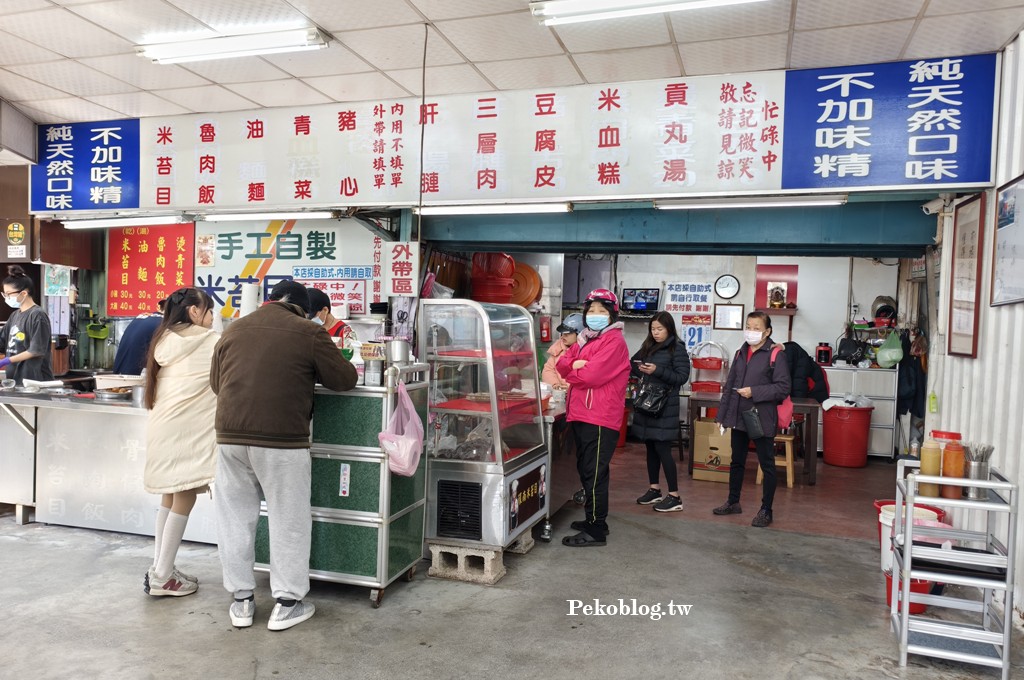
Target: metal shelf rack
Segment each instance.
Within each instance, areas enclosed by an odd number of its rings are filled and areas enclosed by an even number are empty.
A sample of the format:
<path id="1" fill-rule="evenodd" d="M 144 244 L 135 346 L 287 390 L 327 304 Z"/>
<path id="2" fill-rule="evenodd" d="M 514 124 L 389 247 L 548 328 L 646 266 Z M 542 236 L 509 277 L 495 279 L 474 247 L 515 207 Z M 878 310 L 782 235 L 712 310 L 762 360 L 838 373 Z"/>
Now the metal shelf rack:
<path id="1" fill-rule="evenodd" d="M 917 654 L 1002 669 L 1002 680 L 1009 678 L 1013 607 L 1014 561 L 1017 532 L 1017 486 L 993 468 L 987 480 L 926 476 L 912 472 L 921 466 L 918 460 L 901 460 L 898 465 L 893 544 L 894 570 L 899 569 L 899 578 L 892 578 L 891 624 L 899 639 L 900 665 L 906 667 L 908 654 Z M 921 500 L 940 507 L 985 513 L 985 531 L 914 526 L 913 507 L 919 496 L 919 485 L 927 483 L 986 489 L 987 499 L 975 500 L 922 496 Z M 981 600 L 945 595 L 911 593 L 911 579 L 916 579 L 975 588 L 980 591 Z M 900 606 L 901 601 L 968 612 L 967 621 L 955 621 L 910 614 L 910 606 Z M 952 541 L 951 550 L 932 543 L 914 542 L 918 536 Z M 1001 612 L 993 608 L 998 593 L 1003 595 Z"/>

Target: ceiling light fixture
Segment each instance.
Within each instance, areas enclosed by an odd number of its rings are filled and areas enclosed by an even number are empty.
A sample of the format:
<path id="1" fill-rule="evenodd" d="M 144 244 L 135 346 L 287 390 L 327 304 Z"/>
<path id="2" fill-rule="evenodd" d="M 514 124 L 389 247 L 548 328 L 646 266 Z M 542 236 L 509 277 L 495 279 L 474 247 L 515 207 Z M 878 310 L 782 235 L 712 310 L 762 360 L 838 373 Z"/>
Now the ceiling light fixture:
<path id="1" fill-rule="evenodd" d="M 327 47 L 331 35 L 317 28 L 308 28 L 252 34 L 218 37 L 188 41 L 183 41 L 137 46 L 138 55 L 160 64 L 173 64 L 209 60 L 322 49 Z"/>
<path id="2" fill-rule="evenodd" d="M 413 208 L 414 213 L 425 216 L 432 216 L 514 214 L 531 214 L 566 213 L 571 211 L 571 203 L 538 203 L 536 204 L 507 204 L 495 205 L 491 204 L 473 205 L 438 206 L 426 206 L 419 208 Z"/>
<path id="3" fill-rule="evenodd" d="M 90 219 L 75 219 L 61 220 L 65 229 L 86 229 L 119 228 L 145 226 L 150 227 L 178 224 L 185 224 L 193 221 L 191 217 L 182 215 L 152 215 L 154 216 L 131 217 L 117 217 Z"/>
<path id="4" fill-rule="evenodd" d="M 703 199 L 661 200 L 655 201 L 655 208 L 665 210 L 735 209 L 748 208 L 805 207 L 835 206 L 847 203 L 847 195 L 806 195 L 802 196 L 772 196 L 726 199 L 715 198 Z"/>
<path id="5" fill-rule="evenodd" d="M 338 213 L 331 211 L 297 211 L 295 212 L 270 212 L 248 213 L 231 213 L 209 214 L 198 216 L 199 220 L 210 222 L 264 220 L 288 220 L 311 219 L 333 219 L 339 217 Z"/>
<path id="6" fill-rule="evenodd" d="M 706 9 L 766 1 L 764 0 L 692 0 L 688 1 L 672 0 L 548 0 L 530 2 L 531 13 L 540 20 L 543 25 L 553 26 L 590 21 L 611 19 L 688 10 Z"/>

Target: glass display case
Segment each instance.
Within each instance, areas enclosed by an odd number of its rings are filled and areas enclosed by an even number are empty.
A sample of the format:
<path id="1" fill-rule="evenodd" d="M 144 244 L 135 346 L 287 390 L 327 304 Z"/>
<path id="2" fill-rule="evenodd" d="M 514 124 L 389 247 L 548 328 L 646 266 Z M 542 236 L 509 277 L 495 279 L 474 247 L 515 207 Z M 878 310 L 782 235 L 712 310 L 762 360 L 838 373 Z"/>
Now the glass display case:
<path id="1" fill-rule="evenodd" d="M 468 300 L 424 300 L 419 315 L 419 356 L 430 365 L 428 409 L 431 421 L 426 436 L 426 452 L 431 461 L 429 481 L 428 537 L 506 546 L 545 514 L 547 479 L 546 458 L 532 315 L 517 305 L 480 303 Z"/>

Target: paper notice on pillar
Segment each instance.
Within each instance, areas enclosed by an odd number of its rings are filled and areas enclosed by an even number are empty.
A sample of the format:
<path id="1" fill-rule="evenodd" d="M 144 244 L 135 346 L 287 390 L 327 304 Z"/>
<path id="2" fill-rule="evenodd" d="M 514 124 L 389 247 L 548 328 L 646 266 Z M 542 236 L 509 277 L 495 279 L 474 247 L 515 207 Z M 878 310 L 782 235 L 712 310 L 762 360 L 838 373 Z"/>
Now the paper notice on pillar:
<path id="1" fill-rule="evenodd" d="M 17 246 L 9 246 L 7 248 L 7 259 L 11 260 L 18 259 L 23 259 L 27 258 L 27 246 L 23 245 Z"/>
<path id="2" fill-rule="evenodd" d="M 391 242 L 384 245 L 385 256 L 384 269 L 384 281 L 385 295 L 391 297 L 415 297 L 419 291 L 416 284 L 419 279 L 420 259 L 420 244 L 416 242 Z"/>
<path id="3" fill-rule="evenodd" d="M 709 282 L 679 282 L 666 284 L 666 298 L 664 310 L 672 315 L 679 327 L 679 336 L 685 343 L 688 351 L 692 352 L 697 345 L 710 339 L 712 324 L 711 290 L 713 285 Z"/>

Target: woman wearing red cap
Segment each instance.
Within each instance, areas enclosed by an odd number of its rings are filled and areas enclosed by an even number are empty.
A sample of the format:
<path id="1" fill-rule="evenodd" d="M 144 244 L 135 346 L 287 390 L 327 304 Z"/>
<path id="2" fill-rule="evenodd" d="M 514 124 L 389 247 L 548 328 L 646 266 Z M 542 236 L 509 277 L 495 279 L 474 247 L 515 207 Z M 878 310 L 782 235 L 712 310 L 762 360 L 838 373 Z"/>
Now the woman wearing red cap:
<path id="1" fill-rule="evenodd" d="M 563 353 L 557 363 L 558 373 L 572 386 L 568 392 L 567 421 L 571 427 L 576 445 L 578 468 L 585 495 L 585 519 L 571 524 L 579 533 L 563 538 L 562 544 L 572 547 L 602 546 L 606 544 L 608 503 L 609 463 L 617 444 L 625 400 L 625 392 L 630 370 L 629 354 L 618 317 L 618 301 L 613 292 L 598 288 L 588 295 L 583 310 L 584 329 L 580 333 L 577 343 Z"/>

